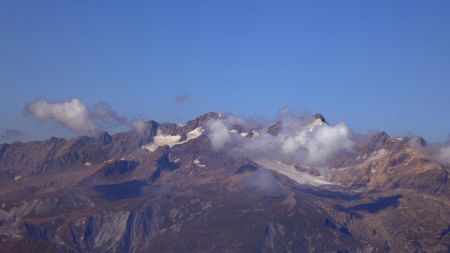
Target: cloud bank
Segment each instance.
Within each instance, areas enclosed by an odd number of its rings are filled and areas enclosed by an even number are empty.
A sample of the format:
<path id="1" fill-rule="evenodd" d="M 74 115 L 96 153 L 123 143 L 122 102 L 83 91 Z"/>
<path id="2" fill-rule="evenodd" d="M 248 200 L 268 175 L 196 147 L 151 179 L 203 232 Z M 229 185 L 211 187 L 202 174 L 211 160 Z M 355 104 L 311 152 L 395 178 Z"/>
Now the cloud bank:
<path id="1" fill-rule="evenodd" d="M 236 155 L 249 157 L 253 159 L 266 158 L 299 163 L 305 165 L 325 165 L 336 156 L 344 152 L 352 152 L 354 144 L 350 130 L 343 122 L 336 125 L 329 125 L 320 119 L 312 117 L 297 117 L 289 110 L 285 110 L 281 112 L 279 124 L 270 128 L 262 126 L 252 130 L 249 126 L 255 126 L 253 122 L 240 118 L 235 117 L 212 120 L 208 122 L 207 126 L 209 133 L 209 138 L 213 148 L 220 150 L 226 150 Z M 240 132 L 236 131 L 234 127 L 237 121 L 243 123 L 244 127 Z"/>
<path id="2" fill-rule="evenodd" d="M 75 132 L 89 134 L 98 133 L 109 127 L 119 125 L 128 124 L 127 119 L 118 115 L 115 111 L 112 110 L 110 106 L 105 103 L 100 103 L 96 105 L 91 109 L 77 98 L 73 98 L 69 100 L 61 102 L 50 102 L 44 99 L 40 99 L 26 105 L 26 111 L 36 118 L 42 121 L 53 121 L 70 129 Z"/>

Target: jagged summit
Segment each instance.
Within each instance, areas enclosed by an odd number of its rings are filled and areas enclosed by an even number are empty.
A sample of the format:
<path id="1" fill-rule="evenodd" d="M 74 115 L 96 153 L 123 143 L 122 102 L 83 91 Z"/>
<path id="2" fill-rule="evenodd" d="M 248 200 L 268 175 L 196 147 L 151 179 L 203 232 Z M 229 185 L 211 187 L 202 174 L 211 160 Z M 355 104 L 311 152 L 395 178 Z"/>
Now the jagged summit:
<path id="1" fill-rule="evenodd" d="M 165 134 L 172 135 L 182 135 L 199 127 L 203 127 L 205 123 L 212 119 L 218 119 L 222 117 L 221 114 L 213 112 L 209 112 L 202 115 L 192 120 L 187 121 L 184 125 L 181 125 L 173 123 L 159 123 L 157 127 Z"/>
<path id="2" fill-rule="evenodd" d="M 307 120 L 308 126 L 311 132 L 312 131 L 318 126 L 324 124 L 328 125 L 328 123 L 325 119 L 322 114 L 318 113 L 317 113 L 312 116 L 306 116 L 298 118 L 301 120 Z M 282 121 L 278 121 L 273 125 L 268 128 L 268 133 L 273 134 L 271 135 L 276 135 L 280 132 L 283 127 L 283 123 Z"/>

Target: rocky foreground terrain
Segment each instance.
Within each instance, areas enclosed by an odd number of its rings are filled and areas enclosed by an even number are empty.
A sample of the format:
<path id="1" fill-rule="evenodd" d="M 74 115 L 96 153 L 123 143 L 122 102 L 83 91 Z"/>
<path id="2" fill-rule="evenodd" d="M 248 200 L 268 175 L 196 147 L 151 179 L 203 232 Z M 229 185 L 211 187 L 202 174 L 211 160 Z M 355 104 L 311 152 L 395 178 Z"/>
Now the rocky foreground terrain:
<path id="1" fill-rule="evenodd" d="M 449 168 L 433 160 L 423 140 L 390 137 L 385 133 L 378 133 L 356 138 L 351 151 L 341 153 L 328 163 L 314 166 L 288 160 L 277 160 L 269 156 L 240 155 L 225 148 L 217 149 L 212 146 L 207 123 L 225 117 L 212 112 L 188 122 L 184 126 L 150 121 L 142 131 L 133 130 L 112 135 L 103 133 L 95 137 L 81 137 L 70 139 L 51 138 L 45 141 L 0 145 L 0 252 L 450 252 L 450 201 Z M 229 128 L 231 132 L 244 138 L 258 138 L 258 132 L 241 125 L 237 122 Z M 259 130 L 275 136 L 284 128 L 281 122 L 268 128 Z M 317 115 L 308 126 L 312 131 L 327 121 Z"/>

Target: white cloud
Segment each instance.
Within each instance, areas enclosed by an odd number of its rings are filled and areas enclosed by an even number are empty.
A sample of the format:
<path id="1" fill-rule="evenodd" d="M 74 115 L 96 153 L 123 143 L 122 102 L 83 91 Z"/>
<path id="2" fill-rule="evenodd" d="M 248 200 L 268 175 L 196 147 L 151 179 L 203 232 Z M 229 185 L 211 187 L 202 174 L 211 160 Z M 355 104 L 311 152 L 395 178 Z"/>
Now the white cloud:
<path id="1" fill-rule="evenodd" d="M 213 148 L 218 149 L 225 149 L 239 156 L 246 156 L 252 158 L 269 158 L 284 161 L 291 161 L 300 163 L 306 165 L 324 165 L 342 152 L 347 152 L 352 151 L 354 144 L 351 138 L 351 132 L 343 122 L 333 126 L 320 122 L 312 117 L 306 117 L 300 118 L 295 116 L 291 113 L 283 111 L 280 118 L 282 127 L 277 134 L 273 135 L 267 132 L 266 127 L 259 127 L 254 130 L 257 134 L 250 138 L 241 135 L 235 131 L 230 131 L 236 122 L 243 123 L 244 119 L 237 120 L 235 116 L 229 123 L 228 118 L 212 120 L 208 123 L 209 137 Z"/>
<path id="2" fill-rule="evenodd" d="M 26 111 L 38 119 L 44 121 L 52 120 L 64 126 L 65 126 L 78 133 L 96 133 L 101 131 L 105 128 L 114 125 L 126 124 L 127 122 L 126 118 L 118 116 L 107 104 L 103 103 L 98 104 L 91 110 L 82 102 L 78 98 L 74 98 L 63 102 L 49 102 L 43 98 L 26 105 Z"/>
<path id="3" fill-rule="evenodd" d="M 324 125 L 317 128 L 317 129 L 313 134 L 313 138 L 309 139 L 306 145 L 308 152 L 308 162 L 315 164 L 325 162 L 339 153 L 343 151 L 351 151 L 353 147 L 354 143 L 350 138 L 350 132 L 347 126 L 343 123 L 340 123 L 334 126 Z"/>
<path id="4" fill-rule="evenodd" d="M 224 121 L 220 120 L 214 120 L 209 122 L 208 123 L 208 128 L 210 132 L 209 136 L 212 146 L 216 149 L 220 149 L 224 147 L 230 140 L 231 138 L 231 134 L 229 130 Z"/>
<path id="5" fill-rule="evenodd" d="M 448 147 L 442 147 L 439 151 L 437 156 L 437 160 L 441 163 L 445 165 L 450 166 L 450 146 L 446 146 Z"/>

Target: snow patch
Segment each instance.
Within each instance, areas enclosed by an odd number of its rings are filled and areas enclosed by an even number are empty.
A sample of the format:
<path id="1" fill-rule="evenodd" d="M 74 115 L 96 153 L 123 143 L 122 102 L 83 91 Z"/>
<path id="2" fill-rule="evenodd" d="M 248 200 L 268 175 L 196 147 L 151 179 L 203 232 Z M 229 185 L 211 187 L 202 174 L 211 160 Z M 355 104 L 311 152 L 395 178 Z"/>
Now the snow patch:
<path id="1" fill-rule="evenodd" d="M 300 184 L 305 184 L 314 186 L 327 185 L 332 185 L 333 183 L 328 181 L 322 177 L 310 175 L 309 173 L 299 171 L 292 165 L 285 164 L 279 161 L 274 161 L 266 159 L 258 159 L 254 161 L 263 168 L 274 171 L 280 174 L 284 175 Z"/>
<path id="2" fill-rule="evenodd" d="M 203 128 L 199 127 L 197 127 L 191 131 L 186 134 L 186 138 L 187 137 L 185 141 L 180 141 L 181 137 L 180 135 L 168 135 L 164 134 L 158 129 L 157 135 L 153 137 L 153 141 L 149 144 L 142 147 L 152 152 L 153 152 L 162 146 L 169 146 L 170 148 L 176 145 L 182 144 L 199 137 L 203 134 L 204 130 Z"/>
<path id="3" fill-rule="evenodd" d="M 167 135 L 161 134 L 158 130 L 158 134 L 155 136 L 154 137 L 152 143 L 148 144 L 143 147 L 147 149 L 151 152 L 153 152 L 159 147 L 167 145 L 167 146 L 172 147 L 178 144 L 181 137 L 180 135 Z"/>
<path id="4" fill-rule="evenodd" d="M 92 166 L 93 165 L 89 162 L 85 162 L 84 165 L 85 166 L 90 167 L 88 166 Z"/>
<path id="5" fill-rule="evenodd" d="M 187 141 L 200 137 L 203 134 L 204 130 L 203 128 L 199 127 L 196 128 L 186 134 L 187 136 L 187 140 L 184 142 L 188 142 Z"/>
<path id="6" fill-rule="evenodd" d="M 202 168 L 206 166 L 207 165 L 201 164 L 201 163 L 199 159 L 196 159 L 192 162 L 199 167 L 203 167 Z"/>

